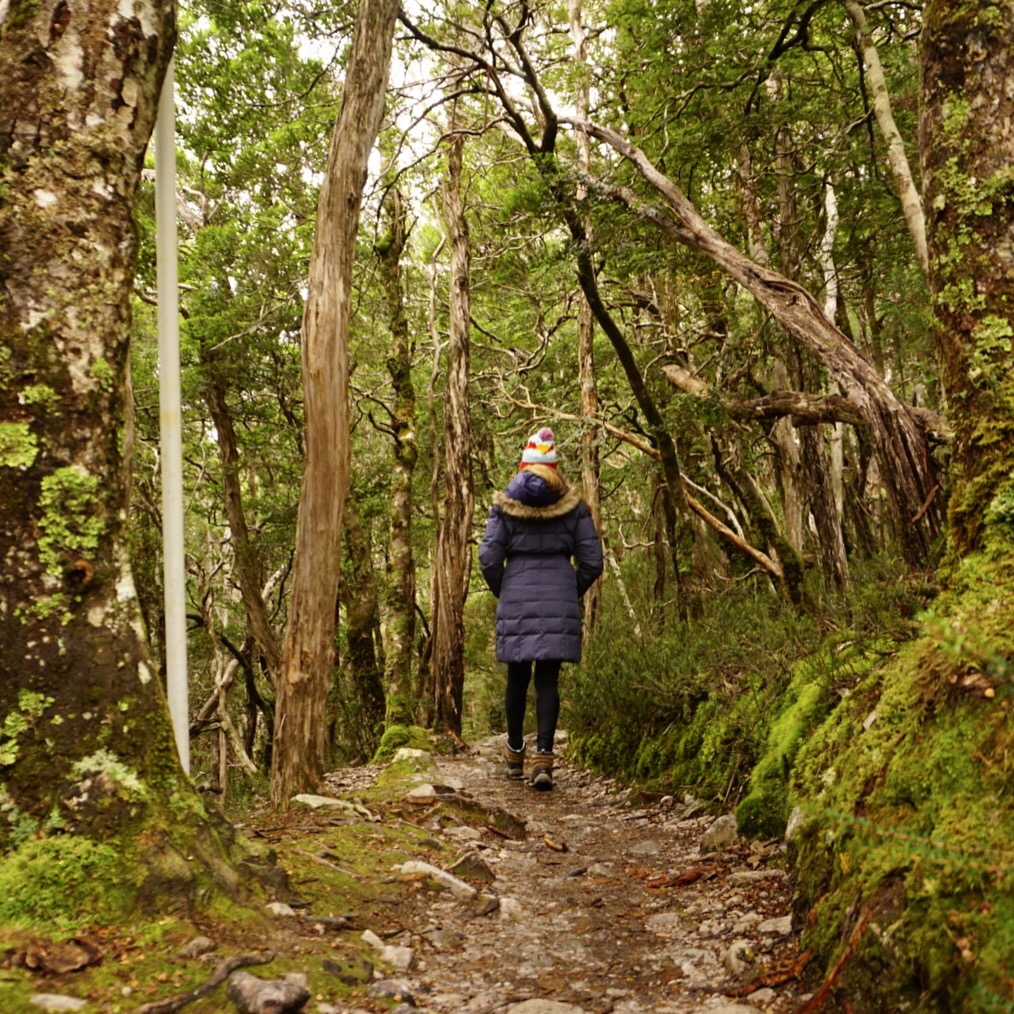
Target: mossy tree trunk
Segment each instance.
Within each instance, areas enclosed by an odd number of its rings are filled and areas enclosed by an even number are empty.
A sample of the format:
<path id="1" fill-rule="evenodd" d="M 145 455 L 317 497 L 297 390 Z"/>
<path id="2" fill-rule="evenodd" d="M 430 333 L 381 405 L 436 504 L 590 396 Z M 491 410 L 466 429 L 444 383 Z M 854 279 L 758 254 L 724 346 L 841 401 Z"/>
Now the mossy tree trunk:
<path id="1" fill-rule="evenodd" d="M 464 677 L 464 608 L 469 584 L 471 524 L 475 506 L 471 469 L 472 438 L 469 411 L 468 386 L 470 367 L 470 242 L 463 200 L 463 164 L 464 134 L 454 132 L 447 144 L 447 173 L 443 190 L 443 216 L 450 243 L 449 330 L 445 392 L 443 448 L 444 470 L 444 504 L 439 523 L 436 553 L 432 665 L 437 720 L 449 734 L 461 736 Z M 451 130 L 457 130 L 457 113 L 452 114 Z"/>
<path id="2" fill-rule="evenodd" d="M 179 765 L 162 688 L 149 659 L 128 558 L 126 531 L 128 476 L 123 453 L 131 294 L 137 253 L 134 211 L 143 157 L 154 123 L 159 92 L 175 39 L 174 4 L 167 0 L 94 0 L 90 2 L 5 5 L 0 27 L 0 698 L 0 857 L 19 863 L 18 847 L 28 840 L 37 855 L 102 848 L 119 857 L 127 905 L 140 899 L 181 907 L 210 863 L 218 879 L 231 879 L 213 823 Z"/>
<path id="3" fill-rule="evenodd" d="M 387 726 L 412 724 L 415 714 L 412 674 L 416 628 L 416 572 L 412 536 L 413 484 L 418 452 L 416 425 L 416 398 L 412 375 L 413 345 L 404 301 L 401 261 L 407 237 L 405 205 L 400 192 L 394 188 L 385 199 L 384 208 L 389 227 L 385 241 L 378 249 L 381 276 L 385 290 L 392 346 L 387 365 L 394 397 L 390 426 L 393 461 L 390 512 L 390 531 L 387 572 L 386 625 L 386 722 Z"/>
<path id="4" fill-rule="evenodd" d="M 930 283 L 945 391 L 954 432 L 949 519 L 950 556 L 955 562 L 993 541 L 1009 545 L 1014 532 L 1014 131 L 1014 13 L 1008 2 L 955 3 L 938 1 L 927 4 L 922 41 L 922 79 L 921 152 L 931 260 Z"/>

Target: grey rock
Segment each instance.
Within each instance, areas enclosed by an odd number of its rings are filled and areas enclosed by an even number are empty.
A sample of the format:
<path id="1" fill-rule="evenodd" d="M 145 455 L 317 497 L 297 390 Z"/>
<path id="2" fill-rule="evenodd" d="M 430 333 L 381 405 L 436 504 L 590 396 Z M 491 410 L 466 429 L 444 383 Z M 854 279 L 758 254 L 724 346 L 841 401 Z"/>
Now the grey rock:
<path id="1" fill-rule="evenodd" d="M 396 872 L 406 875 L 424 874 L 450 890 L 455 896 L 470 899 L 478 893 L 475 888 L 449 873 L 430 864 L 414 860 L 410 860 L 395 867 Z"/>
<path id="2" fill-rule="evenodd" d="M 731 815 L 723 815 L 715 820 L 702 835 L 700 846 L 701 851 L 716 851 L 736 844 L 739 838 L 735 817 Z"/>
<path id="3" fill-rule="evenodd" d="M 497 878 L 489 864 L 476 851 L 469 851 L 449 867 L 449 871 L 460 877 L 470 877 L 488 882 L 493 882 Z"/>
<path id="4" fill-rule="evenodd" d="M 436 928 L 423 933 L 422 936 L 432 944 L 438 951 L 452 951 L 459 950 L 467 939 L 464 933 L 440 928 Z"/>
<path id="5" fill-rule="evenodd" d="M 785 870 L 778 868 L 772 868 L 774 869 L 739 871 L 731 873 L 727 879 L 727 884 L 734 885 L 754 883 L 766 880 L 783 879 L 786 875 Z"/>
<path id="6" fill-rule="evenodd" d="M 85 1010 L 89 1003 L 83 999 L 66 995 L 46 993 L 31 994 L 29 1001 L 32 1005 L 46 1011 L 55 1012 L 73 1012 Z"/>
<path id="7" fill-rule="evenodd" d="M 785 841 L 790 842 L 796 838 L 805 821 L 804 811 L 798 806 L 793 808 L 789 817 L 784 835 Z"/>
<path id="8" fill-rule="evenodd" d="M 737 979 L 744 978 L 752 973 L 755 965 L 756 954 L 750 941 L 743 939 L 736 939 L 730 946 L 725 955 L 724 963 L 728 972 Z"/>
<path id="9" fill-rule="evenodd" d="M 184 959 L 189 959 L 196 958 L 214 951 L 217 947 L 214 941 L 205 936 L 198 936 L 189 941 L 177 952 L 177 956 Z"/>
<path id="10" fill-rule="evenodd" d="M 283 917 L 295 916 L 297 912 L 290 906 L 282 902 L 272 902 L 267 905 L 269 911 L 276 916 Z"/>
<path id="11" fill-rule="evenodd" d="M 426 805 L 435 801 L 437 797 L 437 792 L 435 786 L 429 783 L 423 783 L 414 787 L 404 796 L 404 800 L 410 804 L 419 805 Z"/>
<path id="12" fill-rule="evenodd" d="M 507 1014 L 585 1014 L 584 1009 L 573 1005 L 557 1001 L 538 999 L 531 999 L 511 1006 L 506 1009 Z"/>
<path id="13" fill-rule="evenodd" d="M 411 948 L 402 946 L 386 945 L 373 931 L 367 930 L 362 935 L 362 939 L 377 952 L 380 959 L 400 971 L 407 971 L 412 965 L 414 961 L 414 953 Z"/>
<path id="14" fill-rule="evenodd" d="M 637 856 L 654 855 L 660 853 L 662 849 L 661 845 L 658 841 L 652 840 L 645 840 L 634 845 L 628 849 L 629 854 Z"/>
<path id="15" fill-rule="evenodd" d="M 759 932 L 767 934 L 787 935 L 792 932 L 792 914 L 786 916 L 769 919 L 760 923 L 758 927 Z"/>
<path id="16" fill-rule="evenodd" d="M 412 987 L 407 982 L 397 979 L 382 979 L 371 984 L 367 991 L 369 996 L 379 999 L 389 999 L 410 1004 L 415 1007 L 415 999 Z"/>
<path id="17" fill-rule="evenodd" d="M 310 990 L 296 983 L 264 980 L 244 971 L 238 971 L 229 976 L 227 994 L 240 1014 L 293 1014 L 303 1008 L 311 997 Z"/>

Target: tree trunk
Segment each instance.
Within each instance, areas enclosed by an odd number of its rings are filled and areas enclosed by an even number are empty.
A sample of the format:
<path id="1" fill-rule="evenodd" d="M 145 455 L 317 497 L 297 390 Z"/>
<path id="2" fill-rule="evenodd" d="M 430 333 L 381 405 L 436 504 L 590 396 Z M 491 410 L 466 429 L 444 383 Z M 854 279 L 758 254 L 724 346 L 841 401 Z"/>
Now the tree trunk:
<path id="1" fill-rule="evenodd" d="M 582 419 L 581 442 L 581 474 L 584 497 L 597 531 L 603 536 L 600 496 L 600 482 L 597 428 L 593 422 L 599 414 L 594 355 L 594 318 L 587 299 L 582 291 L 580 295 L 577 320 L 578 340 L 577 350 Z M 587 34 L 583 26 L 581 0 L 568 0 L 568 15 L 579 79 L 576 87 L 575 104 L 579 116 L 587 118 L 590 99 L 589 73 L 586 48 Z M 582 603 L 583 618 L 586 629 L 593 627 L 598 614 L 601 582 L 596 582 L 584 595 Z M 590 143 L 587 135 L 579 130 L 576 134 L 579 168 L 584 175 L 590 171 L 591 159 Z M 591 218 L 585 215 L 584 226 L 589 242 L 593 239 Z M 579 201 L 586 197 L 586 188 L 580 184 L 576 193 Z"/>
<path id="2" fill-rule="evenodd" d="M 921 269 L 925 276 L 929 268 L 925 222 L 921 200 L 910 169 L 903 140 L 894 119 L 885 74 L 862 6 L 854 0 L 846 0 L 845 6 L 856 27 L 857 44 L 865 67 L 865 72 L 873 98 L 874 114 L 887 147 L 887 157 L 896 186 L 903 213 Z"/>
<path id="3" fill-rule="evenodd" d="M 239 471 L 239 450 L 231 412 L 228 405 L 225 384 L 213 354 L 201 354 L 206 372 L 205 399 L 215 427 L 222 472 L 222 489 L 226 515 L 231 535 L 234 565 L 246 613 L 248 628 L 258 644 L 266 662 L 269 681 L 274 684 L 279 669 L 280 653 L 274 630 L 271 626 L 262 592 L 263 572 L 255 547 L 251 543 L 243 502 Z"/>
<path id="4" fill-rule="evenodd" d="M 293 794 L 316 787 L 325 771 L 327 738 L 326 701 L 331 679 L 342 511 L 349 471 L 348 352 L 353 257 L 368 158 L 375 141 L 383 112 L 397 6 L 396 0 L 361 0 L 347 66 L 344 91 L 318 206 L 316 232 L 309 273 L 309 293 L 303 321 L 302 340 L 305 429 L 305 459 L 298 517 L 292 591 L 277 692 L 271 794 L 274 805 L 285 805 Z"/>
<path id="5" fill-rule="evenodd" d="M 801 286 L 774 271 L 749 260 L 707 224 L 681 190 L 649 161 L 645 154 L 613 130 L 582 121 L 575 124 L 611 146 L 630 161 L 665 200 L 670 212 L 642 203 L 631 191 L 616 187 L 611 193 L 642 217 L 654 222 L 676 241 L 707 255 L 769 310 L 785 331 L 814 353 L 836 379 L 864 417 L 876 443 L 884 482 L 892 507 L 900 543 L 908 561 L 922 565 L 940 533 L 942 510 L 936 468 L 918 421 L 850 341 L 825 315 L 811 295 Z"/>
<path id="6" fill-rule="evenodd" d="M 387 572 L 386 626 L 386 681 L 387 687 L 386 722 L 388 726 L 413 724 L 415 713 L 412 673 L 415 633 L 416 586 L 414 553 L 412 539 L 413 480 L 418 451 L 415 392 L 412 377 L 412 349 L 402 287 L 400 260 L 406 240 L 405 211 L 400 193 L 394 189 L 385 202 L 389 232 L 379 252 L 381 277 L 385 289 L 393 348 L 387 362 L 394 398 L 391 424 L 393 463 L 390 515 L 390 532 Z"/>
<path id="7" fill-rule="evenodd" d="M 1014 248 L 1014 203 L 1011 199 L 1014 144 L 1014 14 L 1009 3 L 950 4 L 936 0 L 926 6 L 922 40 L 923 104 L 920 141 L 931 265 L 930 284 L 944 384 L 954 429 L 948 551 L 955 560 L 981 549 L 991 539 L 1008 550 L 1014 527 L 1014 473 L 1011 466 L 1014 441 L 1014 278 L 1010 251 Z"/>
<path id="8" fill-rule="evenodd" d="M 469 234 L 462 201 L 462 159 L 465 137 L 456 133 L 449 139 L 447 173 L 443 196 L 444 220 L 450 243 L 449 330 L 443 428 L 444 488 L 444 508 L 438 531 L 435 572 L 437 591 L 433 621 L 433 643 L 432 664 L 438 721 L 448 733 L 461 737 L 464 675 L 464 605 L 468 589 L 470 566 L 470 532 L 474 506 L 471 471 L 471 430 L 468 401 L 469 362 L 469 281 L 470 259 Z"/>
<path id="9" fill-rule="evenodd" d="M 365 728 L 353 737 L 355 741 L 375 747 L 385 715 L 385 696 L 382 675 L 384 666 L 380 632 L 379 606 L 369 537 L 361 522 L 354 503 L 347 497 L 343 515 L 343 525 L 347 555 L 339 597 L 345 607 L 348 647 L 348 667 Z"/>
<path id="10" fill-rule="evenodd" d="M 222 860 L 226 848 L 177 761 L 165 696 L 150 663 L 129 563 L 126 525 L 129 491 L 123 448 L 131 292 L 138 253 L 134 211 L 144 154 L 155 119 L 158 95 L 175 38 L 174 5 L 163 1 L 4 6 L 0 55 L 0 562 L 0 796 L 7 817 L 0 821 L 0 856 L 19 846 L 35 850 L 32 878 L 59 877 L 82 856 L 112 855 L 129 903 L 179 910 L 193 902 L 199 887 L 212 888 L 211 867 L 222 875 L 214 889 L 237 880 Z M 60 913 L 41 911 L 39 924 Z"/>

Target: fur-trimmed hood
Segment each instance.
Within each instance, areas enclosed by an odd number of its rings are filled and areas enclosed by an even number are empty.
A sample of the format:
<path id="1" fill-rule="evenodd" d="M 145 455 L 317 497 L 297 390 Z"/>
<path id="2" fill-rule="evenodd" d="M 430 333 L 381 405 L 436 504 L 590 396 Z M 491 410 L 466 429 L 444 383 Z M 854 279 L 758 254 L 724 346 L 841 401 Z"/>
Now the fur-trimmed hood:
<path id="1" fill-rule="evenodd" d="M 582 501 L 581 490 L 575 486 L 570 486 L 555 503 L 540 507 L 530 506 L 519 500 L 508 497 L 502 492 L 494 493 L 493 504 L 499 508 L 504 513 L 514 517 L 533 520 L 546 520 L 563 516 L 575 509 Z"/>

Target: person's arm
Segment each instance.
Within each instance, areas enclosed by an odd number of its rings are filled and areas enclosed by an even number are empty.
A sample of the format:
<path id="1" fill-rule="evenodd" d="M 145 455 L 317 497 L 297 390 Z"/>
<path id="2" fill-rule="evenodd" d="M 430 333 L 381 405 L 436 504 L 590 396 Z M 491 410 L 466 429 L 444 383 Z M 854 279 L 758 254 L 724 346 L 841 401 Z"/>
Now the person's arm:
<path id="1" fill-rule="evenodd" d="M 577 575 L 577 587 L 579 598 L 588 590 L 603 571 L 603 551 L 601 542 L 588 508 L 582 504 L 578 511 L 577 522 L 575 529 L 575 541 L 574 558 Z"/>
<path id="2" fill-rule="evenodd" d="M 479 562 L 483 577 L 494 596 L 499 597 L 507 551 L 507 530 L 500 508 L 494 505 L 491 509 L 486 528 L 479 550 Z"/>

